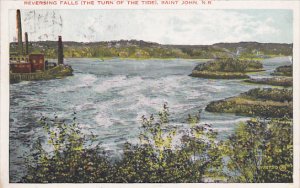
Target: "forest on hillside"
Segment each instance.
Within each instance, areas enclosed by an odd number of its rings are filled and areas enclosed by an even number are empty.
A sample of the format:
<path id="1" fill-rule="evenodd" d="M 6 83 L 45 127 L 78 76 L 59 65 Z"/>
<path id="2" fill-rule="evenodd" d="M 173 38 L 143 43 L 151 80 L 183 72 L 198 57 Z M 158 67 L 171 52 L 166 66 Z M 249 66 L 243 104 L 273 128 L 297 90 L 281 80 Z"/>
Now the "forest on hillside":
<path id="1" fill-rule="evenodd" d="M 226 58 L 238 57 L 241 58 L 264 58 L 276 56 L 291 56 L 293 45 L 289 44 L 263 43 L 251 42 L 229 43 L 219 43 L 211 45 L 164 45 L 156 43 L 139 40 L 121 40 L 119 41 L 95 42 L 88 43 L 76 42 L 64 42 L 64 54 L 65 58 L 94 58 L 92 57 L 101 58 L 110 58 L 114 57 L 127 58 L 176 58 L 199 59 Z M 29 47 L 31 53 L 41 53 L 45 54 L 47 58 L 56 58 L 57 54 L 57 41 L 41 41 L 37 42 L 30 42 Z M 17 52 L 17 43 L 14 42 L 10 44 L 10 52 Z"/>

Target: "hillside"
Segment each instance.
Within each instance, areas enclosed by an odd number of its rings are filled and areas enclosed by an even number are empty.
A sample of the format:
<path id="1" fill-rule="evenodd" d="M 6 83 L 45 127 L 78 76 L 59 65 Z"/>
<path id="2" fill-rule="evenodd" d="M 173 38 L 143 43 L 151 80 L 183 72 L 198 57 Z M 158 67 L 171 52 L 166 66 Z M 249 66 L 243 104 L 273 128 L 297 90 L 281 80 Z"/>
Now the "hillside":
<path id="1" fill-rule="evenodd" d="M 119 41 L 92 42 L 90 43 L 76 42 L 68 41 L 64 42 L 64 54 L 66 58 L 73 57 L 95 57 L 108 58 L 112 57 L 131 58 L 175 58 L 210 59 L 219 57 L 220 58 L 230 58 L 234 57 L 245 58 L 263 58 L 273 56 L 282 56 L 280 55 L 288 56 L 292 55 L 293 44 L 262 43 L 252 42 L 228 43 L 219 43 L 211 45 L 164 45 L 156 43 L 139 40 L 121 40 Z M 40 53 L 44 53 L 47 58 L 56 58 L 57 41 L 40 41 L 38 42 L 30 42 L 29 48 L 31 52 Z M 14 42 L 10 44 L 10 52 L 16 52 L 17 43 Z"/>

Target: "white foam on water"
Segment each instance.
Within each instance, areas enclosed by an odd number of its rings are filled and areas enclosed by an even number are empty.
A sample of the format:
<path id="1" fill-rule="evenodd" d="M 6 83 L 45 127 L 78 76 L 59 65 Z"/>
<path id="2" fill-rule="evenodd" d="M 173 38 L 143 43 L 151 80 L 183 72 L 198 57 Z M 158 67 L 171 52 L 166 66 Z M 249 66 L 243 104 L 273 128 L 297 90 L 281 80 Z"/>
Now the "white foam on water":
<path id="1" fill-rule="evenodd" d="M 89 124 L 85 124 L 81 123 L 77 126 L 80 128 L 85 129 L 90 129 L 94 127 Z"/>
<path id="2" fill-rule="evenodd" d="M 64 85 L 63 85 L 59 87 L 50 88 L 49 91 L 49 92 L 54 93 L 60 93 L 74 91 L 78 90 L 83 88 L 92 86 L 95 81 L 97 80 L 97 76 L 91 74 L 83 75 L 79 74 L 76 81 L 71 82 L 76 84 L 70 85 L 72 84 Z"/>
<path id="3" fill-rule="evenodd" d="M 113 123 L 109 117 L 108 114 L 101 112 L 97 114 L 94 119 L 99 127 L 100 126 L 108 127 L 113 125 Z"/>
<path id="4" fill-rule="evenodd" d="M 227 132 L 228 132 L 234 129 L 231 127 L 213 127 L 212 130 L 219 132 L 224 132 L 222 131 Z"/>
<path id="5" fill-rule="evenodd" d="M 27 85 L 31 83 L 31 81 L 23 81 L 16 84 L 20 85 L 18 86 L 23 86 Z M 13 85 L 12 84 L 12 86 L 13 86 Z M 11 86 L 10 85 L 10 87 L 11 87 Z"/>
<path id="6" fill-rule="evenodd" d="M 143 83 L 141 83 L 137 85 L 133 85 L 127 88 L 125 88 L 121 91 L 118 93 L 124 96 L 128 96 L 135 95 L 135 94 L 141 92 L 139 91 L 143 90 L 143 86 L 142 88 Z"/>
<path id="7" fill-rule="evenodd" d="M 189 89 L 191 90 L 185 90 L 183 91 L 185 95 L 185 97 L 187 100 L 191 100 L 195 99 L 204 98 L 207 94 L 201 90 L 197 89 L 199 90 L 193 89 Z"/>
<path id="8" fill-rule="evenodd" d="M 99 93 L 103 93 L 115 88 L 119 88 L 130 87 L 138 84 L 142 82 L 143 81 L 141 77 L 137 77 L 127 78 L 126 76 L 122 75 L 118 76 L 115 76 L 112 78 L 105 80 L 100 83 L 95 87 L 95 91 Z"/>
<path id="9" fill-rule="evenodd" d="M 152 90 L 162 93 L 173 93 L 179 90 L 184 87 L 181 83 L 183 81 L 183 77 L 181 76 L 165 76 L 167 77 L 163 77 L 156 80 L 151 81 L 149 84 L 150 87 L 154 89 Z"/>
<path id="10" fill-rule="evenodd" d="M 187 103 L 179 103 L 176 99 L 173 101 L 169 101 L 168 105 L 171 109 L 173 111 L 183 111 L 181 110 L 185 109 L 189 108 L 190 105 Z"/>
<path id="11" fill-rule="evenodd" d="M 150 117 L 150 116 L 149 112 L 147 112 L 144 110 L 138 110 L 137 113 L 135 120 L 137 123 L 138 121 L 140 125 L 142 121 L 142 116 L 144 116 L 148 118 Z"/>
<path id="12" fill-rule="evenodd" d="M 226 125 L 230 124 L 234 125 L 240 122 L 244 122 L 250 119 L 249 117 L 236 118 L 234 117 L 236 119 L 228 120 L 213 120 L 209 121 L 205 120 L 204 122 L 204 120 L 200 123 L 211 124 L 228 124 Z"/>
<path id="13" fill-rule="evenodd" d="M 74 109 L 77 113 L 78 110 L 78 112 L 88 110 L 96 109 L 96 107 L 95 103 L 85 103 L 83 104 L 75 105 Z"/>
<path id="14" fill-rule="evenodd" d="M 156 110 L 160 110 L 162 106 L 166 101 L 167 103 L 167 99 L 163 98 L 164 97 L 158 98 L 153 98 L 145 97 L 144 95 L 140 95 L 136 98 L 138 99 L 137 104 L 135 104 L 138 108 L 142 108 L 149 107 L 154 108 Z"/>
<path id="15" fill-rule="evenodd" d="M 94 83 L 97 79 L 97 76 L 90 74 L 86 75 L 81 78 L 81 80 L 85 85 L 90 85 Z"/>
<path id="16" fill-rule="evenodd" d="M 121 111 L 125 109 L 126 110 L 127 109 L 127 105 L 123 104 L 127 102 L 128 101 L 121 98 L 115 98 L 108 101 L 98 103 L 100 104 L 95 105 L 97 113 L 94 119 L 97 123 L 97 125 L 107 127 L 111 126 L 116 123 L 125 124 L 126 120 L 123 119 L 120 117 L 121 113 L 118 113 Z M 130 120 L 129 117 L 127 120 Z"/>
<path id="17" fill-rule="evenodd" d="M 222 90 L 229 88 L 227 86 L 213 85 L 209 85 L 209 87 L 217 91 L 224 91 Z"/>

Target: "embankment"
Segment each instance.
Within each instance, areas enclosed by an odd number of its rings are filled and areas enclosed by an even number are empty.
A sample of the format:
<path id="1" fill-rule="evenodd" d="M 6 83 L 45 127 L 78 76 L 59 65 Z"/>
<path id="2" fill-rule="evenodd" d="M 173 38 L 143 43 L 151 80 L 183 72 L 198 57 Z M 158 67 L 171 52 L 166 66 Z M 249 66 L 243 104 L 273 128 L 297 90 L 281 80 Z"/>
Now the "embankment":
<path id="1" fill-rule="evenodd" d="M 71 66 L 63 65 L 59 65 L 49 70 L 43 72 L 29 73 L 10 73 L 10 83 L 17 83 L 23 81 L 29 81 L 46 80 L 55 79 L 73 75 L 73 70 Z"/>

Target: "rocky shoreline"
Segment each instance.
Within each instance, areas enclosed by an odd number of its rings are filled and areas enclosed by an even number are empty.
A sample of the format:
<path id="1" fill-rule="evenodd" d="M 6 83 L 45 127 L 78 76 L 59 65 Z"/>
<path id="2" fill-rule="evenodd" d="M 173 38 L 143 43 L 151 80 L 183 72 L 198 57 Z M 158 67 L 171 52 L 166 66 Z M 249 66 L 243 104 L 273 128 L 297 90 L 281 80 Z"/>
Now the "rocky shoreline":
<path id="1" fill-rule="evenodd" d="M 292 118 L 293 114 L 293 103 L 292 90 L 285 89 L 269 88 L 255 88 L 257 89 L 252 89 L 247 92 L 241 94 L 237 96 L 221 100 L 211 102 L 206 106 L 205 110 L 209 112 L 226 113 L 233 113 L 239 115 L 253 116 L 268 117 L 274 117 L 278 118 L 287 117 Z"/>
<path id="2" fill-rule="evenodd" d="M 10 82 L 11 84 L 16 83 L 23 81 L 33 81 L 44 80 L 57 79 L 62 78 L 68 76 L 72 76 L 73 74 L 73 70 L 71 66 L 65 65 L 59 65 L 55 67 L 43 72 L 29 73 L 10 73 Z"/>
<path id="3" fill-rule="evenodd" d="M 266 78 L 252 79 L 254 78 L 245 80 L 244 81 L 248 83 L 259 84 L 264 84 L 276 86 L 290 87 L 293 86 L 293 78 L 291 77 L 269 77 L 271 78 Z"/>
<path id="4" fill-rule="evenodd" d="M 199 64 L 195 67 L 190 76 L 195 77 L 205 78 L 220 79 L 242 79 L 251 78 L 245 73 L 264 71 L 262 63 L 258 61 L 248 60 L 243 60 L 231 58 L 228 58 L 224 59 L 216 59 L 212 61 L 207 61 L 209 62 Z"/>
<path id="5" fill-rule="evenodd" d="M 198 71 L 194 70 L 189 76 L 202 78 L 217 79 L 243 79 L 250 78 L 249 76 L 243 73 L 235 72 L 222 72 L 214 71 L 216 72 L 202 71 Z"/>

